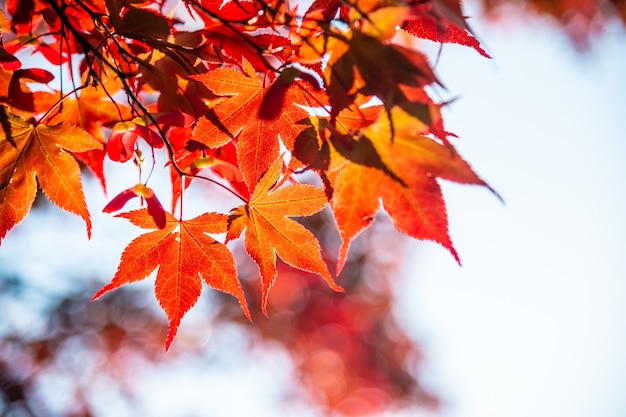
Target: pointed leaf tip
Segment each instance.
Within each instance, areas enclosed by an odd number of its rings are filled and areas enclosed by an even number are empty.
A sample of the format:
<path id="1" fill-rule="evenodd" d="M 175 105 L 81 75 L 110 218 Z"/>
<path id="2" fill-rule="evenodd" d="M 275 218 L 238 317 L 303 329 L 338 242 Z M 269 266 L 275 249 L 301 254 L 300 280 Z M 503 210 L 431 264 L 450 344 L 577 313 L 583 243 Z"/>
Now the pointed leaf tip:
<path id="1" fill-rule="evenodd" d="M 180 323 L 179 319 L 177 322 L 170 321 L 167 338 L 166 339 L 164 349 L 165 347 L 165 352 L 168 352 L 177 334 Z"/>
<path id="2" fill-rule="evenodd" d="M 90 302 L 96 301 L 98 299 L 113 289 L 117 288 L 116 287 L 110 284 L 108 284 L 103 287 L 91 298 Z"/>

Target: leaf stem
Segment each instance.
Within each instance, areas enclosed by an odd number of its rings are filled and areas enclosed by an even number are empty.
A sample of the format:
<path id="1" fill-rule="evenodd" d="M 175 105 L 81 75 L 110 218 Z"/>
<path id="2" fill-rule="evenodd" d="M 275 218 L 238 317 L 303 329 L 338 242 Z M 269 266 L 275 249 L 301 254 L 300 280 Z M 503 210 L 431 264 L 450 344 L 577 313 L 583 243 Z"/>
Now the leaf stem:
<path id="1" fill-rule="evenodd" d="M 35 124 L 41 124 L 62 102 L 71 95 L 76 93 L 76 92 L 85 88 L 89 85 L 88 83 L 84 83 L 84 84 L 75 88 L 71 91 L 66 94 L 62 95 L 62 97 L 52 106 L 37 120 Z"/>

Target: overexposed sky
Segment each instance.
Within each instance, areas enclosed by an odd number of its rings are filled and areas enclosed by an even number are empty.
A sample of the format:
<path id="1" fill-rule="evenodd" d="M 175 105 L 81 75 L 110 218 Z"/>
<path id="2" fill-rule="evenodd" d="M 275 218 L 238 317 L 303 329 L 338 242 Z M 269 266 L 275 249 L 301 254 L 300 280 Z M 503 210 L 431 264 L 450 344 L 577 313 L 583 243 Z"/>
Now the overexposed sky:
<path id="1" fill-rule="evenodd" d="M 402 283 L 400 314 L 426 348 L 428 369 L 425 374 L 447 401 L 443 417 L 592 417 L 626 416 L 626 198 L 624 194 L 626 183 L 626 37 L 612 30 L 590 53 L 577 54 L 562 35 L 550 27 L 534 22 L 490 29 L 472 21 L 495 60 L 486 60 L 467 48 L 445 46 L 437 70 L 451 92 L 460 97 L 447 114 L 448 129 L 462 137 L 455 144 L 480 175 L 504 197 L 505 205 L 479 188 L 444 185 L 448 203 L 452 237 L 464 265 L 459 268 L 446 251 L 432 244 L 416 243 L 416 262 L 410 266 Z"/>

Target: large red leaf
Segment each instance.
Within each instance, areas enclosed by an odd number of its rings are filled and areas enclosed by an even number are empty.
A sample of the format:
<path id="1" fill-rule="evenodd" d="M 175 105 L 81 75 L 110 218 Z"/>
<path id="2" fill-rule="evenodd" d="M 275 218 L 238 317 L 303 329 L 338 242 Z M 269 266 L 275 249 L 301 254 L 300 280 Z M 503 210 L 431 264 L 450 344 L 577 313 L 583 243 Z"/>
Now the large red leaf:
<path id="1" fill-rule="evenodd" d="M 158 268 L 155 286 L 155 293 L 158 301 L 168 317 L 170 325 L 165 347 L 167 351 L 177 333 L 181 320 L 190 308 L 194 306 L 200 295 L 202 287 L 201 277 L 212 288 L 236 296 L 247 318 L 251 318 L 237 274 L 234 257 L 228 248 L 211 237 L 207 233 L 217 234 L 226 232 L 228 216 L 216 213 L 205 213 L 191 220 L 179 221 L 168 213 L 165 227 L 142 235 L 132 241 L 124 251 L 116 273 L 111 282 L 95 294 L 93 301 L 108 292 L 129 283 L 143 280 Z M 118 215 L 127 219 L 137 226 L 146 229 L 156 229 L 155 221 L 147 208 Z"/>

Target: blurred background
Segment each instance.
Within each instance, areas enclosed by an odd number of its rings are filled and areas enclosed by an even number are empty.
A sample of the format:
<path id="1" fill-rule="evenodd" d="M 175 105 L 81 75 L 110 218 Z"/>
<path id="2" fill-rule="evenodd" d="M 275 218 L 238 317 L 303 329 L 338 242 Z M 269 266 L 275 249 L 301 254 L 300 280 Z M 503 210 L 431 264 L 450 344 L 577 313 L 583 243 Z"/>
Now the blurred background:
<path id="1" fill-rule="evenodd" d="M 446 110 L 447 129 L 461 136 L 454 144 L 480 175 L 503 196 L 504 205 L 486 190 L 443 183 L 452 237 L 463 264 L 461 268 L 443 247 L 400 237 L 383 214 L 353 245 L 349 262 L 340 280 L 347 293 L 335 294 L 319 279 L 283 266 L 270 298 L 269 319 L 259 314 L 256 266 L 242 257 L 239 267 L 255 322 L 247 323 L 233 299 L 205 289 L 199 304 L 185 318 L 170 353 L 163 352 L 167 323 L 154 298 L 151 279 L 116 291 L 91 304 L 88 299 L 113 275 L 123 248 L 138 232 L 128 222 L 105 215 L 94 215 L 93 239 L 87 242 L 82 222 L 38 198 L 36 210 L 4 240 L 0 253 L 0 415 L 9 417 L 150 416 L 311 416 L 350 415 L 472 417 L 520 416 L 617 417 L 626 415 L 626 201 L 624 197 L 626 143 L 626 47 L 624 2 L 546 1 L 469 2 L 464 6 L 473 30 L 493 59 L 488 60 L 466 47 L 423 43 L 448 90 L 440 92 L 442 99 L 456 99 Z M 337 251 L 337 235 L 326 211 L 306 222 L 320 239 L 331 262 Z M 108 202 L 94 179 L 86 181 L 87 202 L 95 214 Z M 109 183 L 110 190 L 127 188 L 126 182 Z"/>

